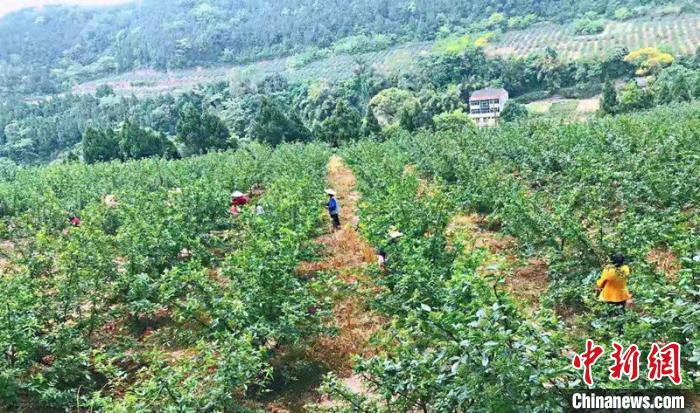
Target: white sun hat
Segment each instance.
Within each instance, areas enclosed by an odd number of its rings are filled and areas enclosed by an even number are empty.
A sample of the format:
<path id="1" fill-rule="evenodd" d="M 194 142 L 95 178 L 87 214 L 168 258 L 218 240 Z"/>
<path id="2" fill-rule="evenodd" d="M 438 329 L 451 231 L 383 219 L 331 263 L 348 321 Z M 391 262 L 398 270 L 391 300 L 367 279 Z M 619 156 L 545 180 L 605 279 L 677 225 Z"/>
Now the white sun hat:
<path id="1" fill-rule="evenodd" d="M 394 239 L 402 237 L 404 234 L 401 232 L 395 229 L 393 229 L 389 231 L 389 234 L 388 234 L 391 239 Z"/>
<path id="2" fill-rule="evenodd" d="M 234 191 L 231 195 L 232 198 L 236 198 L 244 196 L 244 194 L 242 192 L 238 191 Z"/>
<path id="3" fill-rule="evenodd" d="M 332 189 L 326 189 L 325 192 L 326 194 L 335 196 L 336 195 L 336 191 Z"/>
<path id="4" fill-rule="evenodd" d="M 105 205 L 109 208 L 116 208 L 119 204 L 119 203 L 114 195 L 108 194 L 103 197 L 103 201 Z"/>

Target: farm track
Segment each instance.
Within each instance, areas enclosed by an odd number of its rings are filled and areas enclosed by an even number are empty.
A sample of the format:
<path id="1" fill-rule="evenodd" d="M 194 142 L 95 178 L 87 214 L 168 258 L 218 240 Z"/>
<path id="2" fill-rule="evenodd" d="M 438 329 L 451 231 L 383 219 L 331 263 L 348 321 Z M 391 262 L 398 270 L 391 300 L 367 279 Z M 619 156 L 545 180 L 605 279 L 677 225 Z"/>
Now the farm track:
<path id="1" fill-rule="evenodd" d="M 353 374 L 351 361 L 354 356 L 369 357 L 374 353 L 369 341 L 370 336 L 387 321 L 368 309 L 368 298 L 375 294 L 378 288 L 366 274 L 365 267 L 376 260 L 374 251 L 357 231 L 358 217 L 356 208 L 361 195 L 355 190 L 356 181 L 352 172 L 339 157 L 334 155 L 329 159 L 327 181 L 328 185 L 336 190 L 339 204 L 342 228 L 334 233 L 329 227 L 329 232 L 315 240 L 320 244 L 325 246 L 327 253 L 322 261 L 301 263 L 297 271 L 299 277 L 310 278 L 319 273 L 335 273 L 338 278 L 339 288 L 331 293 L 333 297 L 333 322 L 338 328 L 337 334 L 332 336 L 322 336 L 314 340 L 305 348 L 303 357 L 307 360 L 322 366 L 339 377 L 346 386 L 353 391 L 362 393 L 367 391 L 360 377 Z M 333 407 L 334 401 L 320 398 L 315 387 L 318 381 L 311 381 L 311 388 L 305 388 L 302 397 L 288 400 L 284 396 L 267 405 L 268 410 L 274 412 L 305 412 L 304 404 L 317 403 L 325 407 Z"/>

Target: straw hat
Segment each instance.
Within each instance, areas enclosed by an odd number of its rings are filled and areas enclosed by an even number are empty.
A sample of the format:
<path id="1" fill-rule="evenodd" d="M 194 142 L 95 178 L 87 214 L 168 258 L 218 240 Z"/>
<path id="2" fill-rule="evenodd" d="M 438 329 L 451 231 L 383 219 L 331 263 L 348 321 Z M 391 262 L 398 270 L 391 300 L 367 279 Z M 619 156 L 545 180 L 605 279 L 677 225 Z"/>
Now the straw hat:
<path id="1" fill-rule="evenodd" d="M 119 203 L 114 195 L 109 194 L 104 196 L 103 201 L 105 205 L 109 208 L 116 208 L 119 204 Z"/>
<path id="2" fill-rule="evenodd" d="M 335 196 L 336 195 L 336 191 L 332 189 L 326 189 L 325 192 L 326 194 Z"/>
<path id="3" fill-rule="evenodd" d="M 238 191 L 234 191 L 231 195 L 232 198 L 236 198 L 244 196 L 244 194 L 242 192 Z"/>

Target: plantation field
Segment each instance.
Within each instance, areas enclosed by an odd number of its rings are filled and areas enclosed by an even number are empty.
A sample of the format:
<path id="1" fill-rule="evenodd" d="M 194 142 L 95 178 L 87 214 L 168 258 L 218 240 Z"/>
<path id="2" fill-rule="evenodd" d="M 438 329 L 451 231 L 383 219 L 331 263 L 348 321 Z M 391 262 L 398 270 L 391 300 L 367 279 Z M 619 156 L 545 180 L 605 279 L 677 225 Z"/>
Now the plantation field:
<path id="1" fill-rule="evenodd" d="M 680 343 L 681 386 L 697 393 L 700 383 L 700 305 L 697 288 L 700 271 L 700 151 L 700 107 L 688 103 L 637 114 L 568 123 L 546 118 L 482 131 L 395 133 L 384 141 L 362 140 L 333 151 L 322 144 L 286 144 L 273 148 L 250 142 L 238 150 L 173 161 L 155 159 L 92 165 L 66 164 L 20 170 L 0 184 L 0 411 L 328 411 L 341 412 L 562 411 L 566 389 L 586 388 L 571 361 L 589 337 L 610 352 L 612 343 L 640 346 L 643 373 L 650 343 Z M 598 300 L 593 287 L 610 253 L 624 251 L 632 269 L 629 284 L 636 306 L 619 314 Z M 594 388 L 670 388 L 670 379 L 611 380 L 604 358 L 593 369 Z M 254 201 L 265 209 L 261 215 L 250 204 L 234 217 L 228 212 L 230 191 L 263 188 Z M 328 228 L 323 188 L 338 190 L 343 228 L 335 233 Z M 559 112 L 571 111 L 575 102 L 557 102 Z M 79 228 L 68 224 L 69 213 L 82 218 Z M 385 251 L 385 267 L 378 266 L 375 253 Z"/>
<path id="2" fill-rule="evenodd" d="M 294 342 L 323 328 L 320 322 L 327 315 L 326 306 L 316 290 L 321 281 L 307 282 L 294 275 L 299 261 L 315 256 L 315 248 L 310 240 L 321 232 L 319 206 L 323 202 L 324 172 L 329 153 L 322 145 L 268 147 L 253 144 L 240 151 L 172 162 L 156 160 L 88 166 L 74 165 L 22 171 L 9 182 L 0 182 L 2 289 L 0 347 L 6 350 L 0 360 L 0 411 L 46 411 L 61 406 L 90 405 L 98 411 L 149 411 L 163 403 L 189 411 L 205 411 L 212 405 L 231 410 L 265 386 L 272 378 L 269 355 L 274 347 Z M 228 212 L 229 193 L 235 188 L 247 190 L 253 183 L 267 191 L 258 201 L 265 209 L 264 217 L 248 207 L 234 219 Z M 80 228 L 67 225 L 68 213 L 82 217 Z"/>
<path id="3" fill-rule="evenodd" d="M 525 105 L 531 114 L 563 118 L 584 119 L 594 113 L 599 109 L 600 100 L 600 96 L 596 96 L 588 99 L 564 99 L 556 97 L 531 102 Z"/>
<path id="4" fill-rule="evenodd" d="M 493 55 L 524 55 L 542 50 L 547 47 L 551 47 L 558 51 L 563 59 L 577 59 L 585 57 L 599 56 L 616 47 L 626 47 L 630 50 L 646 47 L 655 47 L 664 46 L 676 54 L 693 54 L 700 41 L 700 15 L 672 15 L 670 16 L 641 18 L 625 21 L 607 21 L 604 32 L 594 35 L 575 35 L 573 25 L 563 26 L 552 24 L 541 24 L 525 30 L 506 33 L 498 42 L 488 46 L 487 51 Z"/>
<path id="5" fill-rule="evenodd" d="M 187 90 L 201 84 L 223 81 L 237 80 L 242 81 L 249 80 L 253 82 L 259 81 L 270 75 L 278 73 L 284 75 L 289 81 L 302 81 L 313 79 L 333 81 L 341 80 L 351 77 L 358 61 L 362 61 L 385 73 L 395 70 L 408 68 L 418 54 L 427 53 L 431 48 L 431 42 L 405 44 L 382 51 L 365 53 L 357 55 L 340 55 L 314 61 L 300 67 L 296 67 L 295 56 L 258 62 L 253 64 L 242 66 L 207 68 L 162 72 L 154 70 L 139 70 L 76 85 L 72 92 L 77 94 L 94 93 L 97 87 L 104 84 L 111 85 L 118 94 L 134 94 L 138 96 L 146 96 L 169 92 Z"/>
<path id="6" fill-rule="evenodd" d="M 199 84 L 235 80 L 249 80 L 254 82 L 276 73 L 282 74 L 291 81 L 302 81 L 313 79 L 341 80 L 351 77 L 358 61 L 366 62 L 382 73 L 390 73 L 401 70 L 409 70 L 418 55 L 433 51 L 434 42 L 415 42 L 395 46 L 383 51 L 365 53 L 357 55 L 339 55 L 320 59 L 301 66 L 296 65 L 297 56 L 258 62 L 250 65 L 238 66 L 202 68 L 164 72 L 153 70 L 139 70 L 75 85 L 72 92 L 77 94 L 94 93 L 98 85 L 109 84 L 119 94 L 143 96 L 190 89 Z M 486 46 L 487 53 L 493 55 L 525 55 L 552 47 L 558 51 L 563 59 L 575 59 L 600 55 L 613 48 L 624 46 L 631 50 L 647 46 L 665 46 L 675 53 L 684 54 L 694 53 L 700 41 L 700 15 L 675 15 L 671 16 L 641 18 L 620 22 L 611 20 L 606 24 L 605 31 L 597 35 L 581 36 L 573 34 L 573 27 L 545 23 L 534 26 L 525 30 L 508 32 L 498 37 Z"/>

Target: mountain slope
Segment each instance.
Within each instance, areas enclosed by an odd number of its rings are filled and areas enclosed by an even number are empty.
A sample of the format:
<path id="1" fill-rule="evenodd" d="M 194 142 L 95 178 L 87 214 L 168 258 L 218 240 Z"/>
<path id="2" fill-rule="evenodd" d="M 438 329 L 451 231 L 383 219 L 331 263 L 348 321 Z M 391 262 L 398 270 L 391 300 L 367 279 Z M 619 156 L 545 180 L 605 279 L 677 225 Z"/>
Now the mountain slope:
<path id="1" fill-rule="evenodd" d="M 371 42 L 389 43 L 432 39 L 438 34 L 458 33 L 466 27 L 499 28 L 516 27 L 539 20 L 570 21 L 586 13 L 611 16 L 622 6 L 637 7 L 637 1 L 625 0 L 612 3 L 597 0 L 570 2 L 559 0 L 527 1 L 447 0 L 433 1 L 351 0 L 343 2 L 327 2 L 315 0 L 280 0 L 273 2 L 258 0 L 187 0 L 169 1 L 143 0 L 137 3 L 108 8 L 90 9 L 71 7 L 47 7 L 42 10 L 26 10 L 0 18 L 0 85 L 21 84 L 20 92 L 52 92 L 74 82 L 135 69 L 152 68 L 163 70 L 248 62 L 263 59 L 284 56 L 309 49 L 330 47 L 345 37 L 363 35 Z M 358 38 L 352 37 L 341 46 L 349 48 L 358 47 Z M 669 2 L 657 0 L 644 7 Z"/>

